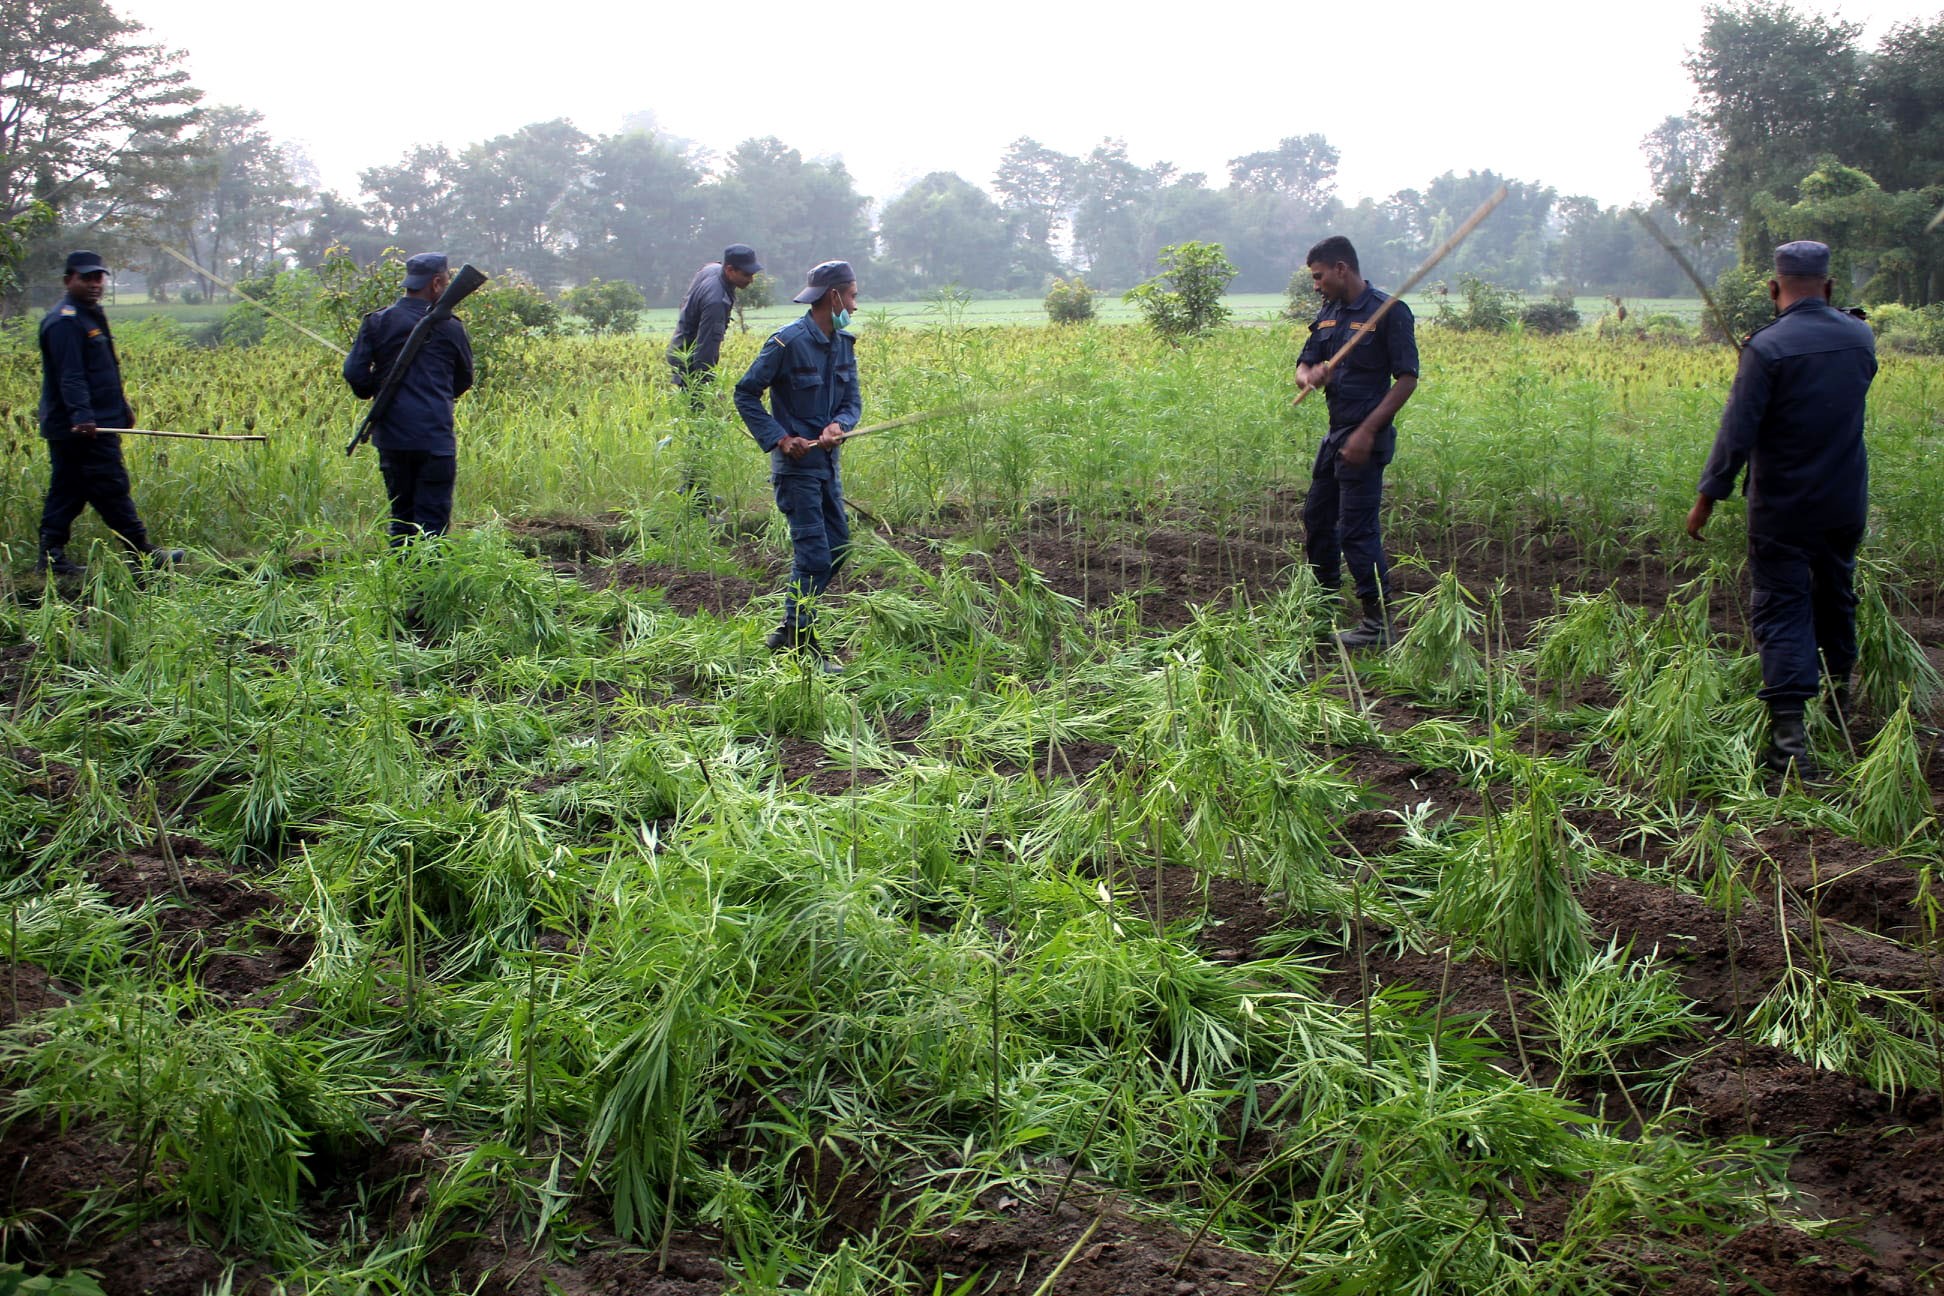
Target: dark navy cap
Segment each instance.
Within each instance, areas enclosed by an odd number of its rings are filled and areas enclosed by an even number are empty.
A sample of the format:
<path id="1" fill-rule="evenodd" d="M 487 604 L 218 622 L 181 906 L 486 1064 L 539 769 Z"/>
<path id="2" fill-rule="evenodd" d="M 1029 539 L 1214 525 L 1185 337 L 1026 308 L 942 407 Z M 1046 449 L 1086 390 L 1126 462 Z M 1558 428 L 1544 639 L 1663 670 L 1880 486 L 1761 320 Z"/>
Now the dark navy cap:
<path id="1" fill-rule="evenodd" d="M 793 297 L 793 302 L 800 304 L 815 303 L 830 289 L 855 282 L 856 277 L 850 264 L 845 261 L 827 261 L 812 268 L 808 275 L 806 287 Z"/>
<path id="2" fill-rule="evenodd" d="M 421 253 L 413 256 L 407 260 L 405 268 L 404 287 L 409 291 L 423 288 L 448 269 L 449 262 L 446 254 L 434 253 Z"/>
<path id="3" fill-rule="evenodd" d="M 107 267 L 96 252 L 76 250 L 69 253 L 65 263 L 65 273 L 72 274 L 107 273 Z"/>
<path id="4" fill-rule="evenodd" d="M 760 273 L 763 268 L 757 258 L 755 250 L 748 245 L 738 243 L 729 245 L 724 251 L 721 263 L 726 267 L 734 268 L 750 274 Z"/>
<path id="5" fill-rule="evenodd" d="M 1825 243 L 1808 240 L 1796 240 L 1776 247 L 1774 255 L 1775 273 L 1780 276 L 1829 277 L 1830 249 Z"/>

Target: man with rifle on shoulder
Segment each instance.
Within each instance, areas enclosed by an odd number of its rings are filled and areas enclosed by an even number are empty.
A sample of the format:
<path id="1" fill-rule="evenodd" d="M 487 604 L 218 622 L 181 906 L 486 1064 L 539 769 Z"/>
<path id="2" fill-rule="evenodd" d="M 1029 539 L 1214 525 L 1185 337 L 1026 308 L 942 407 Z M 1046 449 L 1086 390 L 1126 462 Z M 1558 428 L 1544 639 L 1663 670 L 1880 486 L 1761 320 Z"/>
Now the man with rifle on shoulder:
<path id="1" fill-rule="evenodd" d="M 372 436 L 389 501 L 391 543 L 397 547 L 416 534 L 441 535 L 449 529 L 456 476 L 455 399 L 472 387 L 474 372 L 470 340 L 463 325 L 449 313 L 452 302 L 441 303 L 453 281 L 445 254 L 422 253 L 407 260 L 403 295 L 395 304 L 366 316 L 342 371 L 356 397 L 375 402 L 366 427 Z M 425 322 L 437 303 L 444 306 L 441 316 L 419 332 L 417 346 L 410 346 L 416 327 Z M 467 266 L 461 273 L 476 287 L 484 278 Z"/>

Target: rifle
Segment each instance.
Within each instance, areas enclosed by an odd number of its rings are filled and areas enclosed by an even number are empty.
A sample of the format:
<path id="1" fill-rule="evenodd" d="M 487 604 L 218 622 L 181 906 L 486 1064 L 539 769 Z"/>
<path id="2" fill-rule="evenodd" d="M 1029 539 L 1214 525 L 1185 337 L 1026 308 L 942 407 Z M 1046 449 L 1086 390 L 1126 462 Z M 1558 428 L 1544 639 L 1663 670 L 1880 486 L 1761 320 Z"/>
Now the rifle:
<path id="1" fill-rule="evenodd" d="M 387 413 L 413 362 L 433 329 L 452 316 L 454 308 L 486 282 L 488 277 L 469 264 L 465 263 L 427 313 L 413 326 L 391 368 L 345 451 L 348 457 L 370 436 L 374 423 Z"/>

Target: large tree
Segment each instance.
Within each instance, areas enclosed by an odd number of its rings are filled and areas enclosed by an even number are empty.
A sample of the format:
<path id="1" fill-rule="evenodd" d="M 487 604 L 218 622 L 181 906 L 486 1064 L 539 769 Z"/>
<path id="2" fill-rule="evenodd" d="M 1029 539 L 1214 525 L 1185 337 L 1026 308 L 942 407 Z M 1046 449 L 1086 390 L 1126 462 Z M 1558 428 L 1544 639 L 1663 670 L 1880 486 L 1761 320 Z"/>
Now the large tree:
<path id="1" fill-rule="evenodd" d="M 370 215 L 394 246 L 419 250 L 446 248 L 458 234 L 461 218 L 457 186 L 460 163 L 444 145 L 415 147 L 395 164 L 363 170 L 360 174 L 361 189 L 371 198 Z"/>
<path id="2" fill-rule="evenodd" d="M 1073 193 L 1079 165 L 1078 159 L 1048 148 L 1029 136 L 1018 137 L 1009 145 L 995 173 L 994 185 L 1018 243 L 1043 251 L 1050 259 L 1056 251 L 1055 242 L 1071 216 Z"/>
<path id="3" fill-rule="evenodd" d="M 580 274 L 632 282 L 654 303 L 675 300 L 696 268 L 694 253 L 703 212 L 700 170 L 685 146 L 647 129 L 634 129 L 596 140 L 585 158 L 585 178 L 570 206 L 569 220 L 575 246 L 573 262 Z"/>
<path id="4" fill-rule="evenodd" d="M 301 162 L 263 130 L 261 114 L 237 106 L 221 105 L 207 111 L 190 143 L 191 163 L 160 205 L 153 224 L 156 233 L 184 248 L 197 263 L 224 279 L 252 277 L 283 268 L 286 251 L 296 235 L 310 187 L 300 176 Z M 161 282 L 182 277 L 172 261 L 156 260 L 150 271 L 151 290 Z M 204 286 L 207 293 L 218 291 L 212 280 Z"/>
<path id="5" fill-rule="evenodd" d="M 1825 152 L 1867 161 L 1877 154 L 1881 128 L 1871 115 L 1863 87 L 1864 54 L 1857 45 L 1861 25 L 1797 10 L 1778 0 L 1742 0 L 1705 9 L 1702 41 L 1686 62 L 1697 89 L 1698 117 L 1719 147 L 1709 166 L 1695 183 L 1696 207 L 1717 221 L 1745 222 L 1757 194 L 1766 192 L 1793 201 L 1795 185 Z M 1741 251 L 1745 260 L 1756 260 L 1764 250 L 1749 241 L 1758 234 L 1744 225 Z"/>
<path id="6" fill-rule="evenodd" d="M 863 277 L 873 252 L 873 239 L 864 215 L 868 200 L 858 193 L 844 163 L 835 159 L 808 160 L 773 136 L 743 141 L 729 155 L 719 180 L 703 187 L 705 218 L 692 255 L 711 260 L 730 241 L 754 245 L 771 273 L 788 286 L 818 261 L 847 259 Z"/>
<path id="7" fill-rule="evenodd" d="M 153 191 L 131 183 L 137 177 L 153 177 L 160 165 L 183 157 L 182 134 L 193 121 L 200 92 L 190 85 L 180 53 L 141 40 L 142 25 L 121 18 L 102 0 L 9 0 L 0 21 L 0 220 L 20 214 L 38 199 L 71 223 L 77 214 L 96 224 L 113 220 L 128 205 L 141 203 Z"/>
<path id="8" fill-rule="evenodd" d="M 1341 154 L 1320 133 L 1282 139 L 1276 148 L 1247 154 L 1229 160 L 1230 235 L 1225 241 L 1239 275 L 1232 286 L 1238 291 L 1273 291 L 1282 289 L 1316 235 L 1323 218 L 1335 208 L 1335 173 Z M 1216 235 L 1204 234 L 1196 236 L 1208 240 Z"/>
<path id="9" fill-rule="evenodd" d="M 528 125 L 466 148 L 460 155 L 454 198 L 465 219 L 464 237 L 471 245 L 467 251 L 498 270 L 519 270 L 543 283 L 560 277 L 562 256 L 572 249 L 572 213 L 585 177 L 585 154 L 592 141 L 564 118 Z"/>
<path id="10" fill-rule="evenodd" d="M 934 172 L 922 178 L 884 208 L 880 218 L 879 234 L 890 262 L 913 275 L 918 286 L 935 287 L 954 282 L 968 289 L 994 290 L 1006 287 L 1013 266 L 1012 243 L 1006 213 L 989 195 L 953 172 Z"/>

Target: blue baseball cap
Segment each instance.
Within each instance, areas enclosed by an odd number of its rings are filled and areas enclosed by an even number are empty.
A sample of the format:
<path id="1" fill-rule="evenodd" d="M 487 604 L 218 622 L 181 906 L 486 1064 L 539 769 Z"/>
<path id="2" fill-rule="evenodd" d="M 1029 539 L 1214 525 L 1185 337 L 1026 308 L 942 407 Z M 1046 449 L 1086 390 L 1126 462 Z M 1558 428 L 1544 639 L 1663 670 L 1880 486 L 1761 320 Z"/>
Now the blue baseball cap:
<path id="1" fill-rule="evenodd" d="M 737 243 L 728 246 L 723 253 L 721 262 L 725 267 L 734 268 L 747 273 L 754 274 L 762 272 L 763 267 L 758 260 L 755 250 L 748 245 Z"/>
<path id="2" fill-rule="evenodd" d="M 800 304 L 814 303 L 832 289 L 856 282 L 856 277 L 849 262 L 838 260 L 821 263 L 810 270 L 805 288 L 793 297 L 793 302 Z"/>
<path id="3" fill-rule="evenodd" d="M 421 253 L 408 258 L 405 266 L 404 287 L 408 290 L 420 289 L 431 283 L 438 275 L 447 271 L 449 265 L 448 256 L 438 253 Z"/>
<path id="4" fill-rule="evenodd" d="M 108 268 L 96 252 L 76 250 L 69 253 L 65 263 L 65 273 L 70 275 L 77 274 L 108 273 Z"/>
<path id="5" fill-rule="evenodd" d="M 1792 276 L 1828 278 L 1831 256 L 1830 248 L 1826 244 L 1810 240 L 1797 240 L 1780 245 L 1774 251 L 1775 273 L 1780 276 Z"/>

